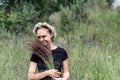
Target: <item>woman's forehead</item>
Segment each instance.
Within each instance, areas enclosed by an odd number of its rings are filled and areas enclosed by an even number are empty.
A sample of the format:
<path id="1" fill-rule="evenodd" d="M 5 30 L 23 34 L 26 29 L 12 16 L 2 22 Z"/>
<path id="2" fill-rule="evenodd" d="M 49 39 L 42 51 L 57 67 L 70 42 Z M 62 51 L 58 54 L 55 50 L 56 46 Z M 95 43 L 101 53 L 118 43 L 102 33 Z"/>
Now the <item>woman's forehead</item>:
<path id="1" fill-rule="evenodd" d="M 49 33 L 48 29 L 44 28 L 39 29 L 37 31 L 37 36 L 39 34 L 40 35 L 45 34 L 49 34 Z"/>

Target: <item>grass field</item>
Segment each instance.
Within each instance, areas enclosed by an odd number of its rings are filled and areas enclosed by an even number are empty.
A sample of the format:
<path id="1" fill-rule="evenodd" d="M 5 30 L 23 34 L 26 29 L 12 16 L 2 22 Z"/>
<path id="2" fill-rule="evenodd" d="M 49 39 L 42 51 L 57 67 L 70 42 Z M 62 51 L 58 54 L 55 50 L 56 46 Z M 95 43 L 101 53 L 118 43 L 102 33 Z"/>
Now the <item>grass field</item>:
<path id="1" fill-rule="evenodd" d="M 97 44 L 85 45 L 81 43 L 82 42 L 77 39 L 70 42 L 69 46 L 62 45 L 68 50 L 69 57 L 69 61 L 70 75 L 70 80 L 120 80 L 120 44 L 119 44 L 116 42 L 109 43 L 108 45 L 101 45 Z M 15 38 L 15 36 L 12 36 L 12 37 L 4 39 L 1 39 L 0 44 L 0 59 L 1 63 L 0 68 L 0 80 L 26 80 L 27 78 L 27 72 L 29 64 L 30 52 L 28 51 L 28 47 L 26 44 L 27 40 L 30 40 L 30 38 L 28 37 Z"/>

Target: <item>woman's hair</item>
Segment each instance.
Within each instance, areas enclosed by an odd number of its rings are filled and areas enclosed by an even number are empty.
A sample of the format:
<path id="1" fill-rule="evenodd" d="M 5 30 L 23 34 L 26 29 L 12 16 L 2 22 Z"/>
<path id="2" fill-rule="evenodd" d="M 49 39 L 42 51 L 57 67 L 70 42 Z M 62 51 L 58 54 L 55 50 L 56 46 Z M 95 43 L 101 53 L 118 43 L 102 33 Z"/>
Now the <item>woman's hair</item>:
<path id="1" fill-rule="evenodd" d="M 37 23 L 34 27 L 33 32 L 36 36 L 37 32 L 37 30 L 43 28 L 44 28 L 48 29 L 50 33 L 53 33 L 52 42 L 53 40 L 53 38 L 56 37 L 57 34 L 55 28 L 47 23 L 45 22 L 42 23 L 41 22 Z"/>

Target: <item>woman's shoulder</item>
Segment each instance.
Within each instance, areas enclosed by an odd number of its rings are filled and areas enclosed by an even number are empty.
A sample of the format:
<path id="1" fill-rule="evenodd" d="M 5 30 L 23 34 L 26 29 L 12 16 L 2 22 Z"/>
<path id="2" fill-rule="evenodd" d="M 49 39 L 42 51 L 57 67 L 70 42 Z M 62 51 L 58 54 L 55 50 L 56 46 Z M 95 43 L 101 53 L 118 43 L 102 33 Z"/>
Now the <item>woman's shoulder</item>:
<path id="1" fill-rule="evenodd" d="M 38 61 L 42 61 L 42 59 L 35 54 L 33 53 L 31 56 L 30 61 L 32 61 L 37 63 Z"/>
<path id="2" fill-rule="evenodd" d="M 63 51 L 67 51 L 62 47 L 56 46 L 58 47 L 54 50 Z"/>
<path id="3" fill-rule="evenodd" d="M 65 49 L 61 47 L 58 47 L 52 51 L 53 56 L 55 54 L 56 56 L 56 54 L 60 56 L 62 59 L 63 60 L 67 59 L 68 57 L 67 53 Z"/>

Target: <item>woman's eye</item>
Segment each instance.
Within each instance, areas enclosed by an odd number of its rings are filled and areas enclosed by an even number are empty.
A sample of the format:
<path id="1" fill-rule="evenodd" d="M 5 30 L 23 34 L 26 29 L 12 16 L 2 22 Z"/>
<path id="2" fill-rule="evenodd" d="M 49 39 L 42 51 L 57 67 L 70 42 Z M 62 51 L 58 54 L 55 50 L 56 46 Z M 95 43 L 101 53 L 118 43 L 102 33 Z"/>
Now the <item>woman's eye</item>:
<path id="1" fill-rule="evenodd" d="M 36 37 L 39 39 L 42 37 L 38 36 Z"/>
<path id="2" fill-rule="evenodd" d="M 42 38 L 45 38 L 47 36 L 42 36 Z"/>

